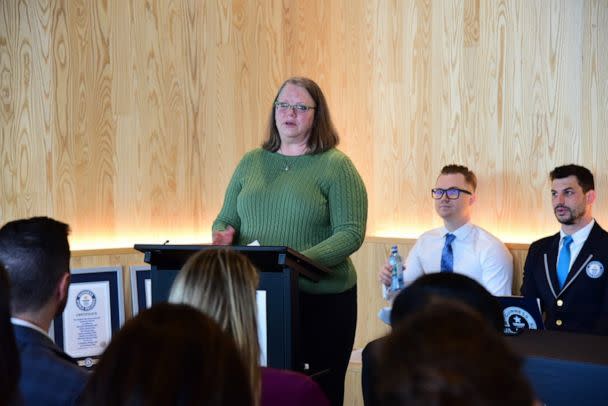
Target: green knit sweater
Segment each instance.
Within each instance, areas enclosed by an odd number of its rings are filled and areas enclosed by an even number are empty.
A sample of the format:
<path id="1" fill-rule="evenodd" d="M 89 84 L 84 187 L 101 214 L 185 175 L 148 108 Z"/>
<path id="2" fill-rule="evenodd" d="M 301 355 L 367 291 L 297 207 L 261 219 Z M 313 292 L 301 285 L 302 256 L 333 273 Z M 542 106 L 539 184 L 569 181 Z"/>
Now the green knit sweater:
<path id="1" fill-rule="evenodd" d="M 213 225 L 213 230 L 223 230 L 230 224 L 237 232 L 234 244 L 246 245 L 256 240 L 263 246 L 289 246 L 311 259 L 330 268 L 332 272 L 317 283 L 300 277 L 300 289 L 305 292 L 319 294 L 338 293 L 348 290 L 356 284 L 356 274 L 349 256 L 359 248 L 364 240 L 367 215 L 367 194 L 361 178 L 349 158 L 336 148 L 319 154 L 290 157 L 260 149 L 256 149 L 246 154 L 237 167 L 227 189 L 223 206 Z"/>

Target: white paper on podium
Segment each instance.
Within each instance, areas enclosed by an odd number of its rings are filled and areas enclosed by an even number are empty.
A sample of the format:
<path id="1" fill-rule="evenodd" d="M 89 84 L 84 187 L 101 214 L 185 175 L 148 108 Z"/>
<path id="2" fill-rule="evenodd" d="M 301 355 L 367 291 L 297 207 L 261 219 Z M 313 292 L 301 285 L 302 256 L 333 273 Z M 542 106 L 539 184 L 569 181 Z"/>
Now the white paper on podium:
<path id="1" fill-rule="evenodd" d="M 152 295 L 151 290 L 151 279 L 148 278 L 144 280 L 145 297 L 146 307 L 146 308 L 150 308 L 152 304 L 151 303 L 151 299 Z"/>
<path id="2" fill-rule="evenodd" d="M 267 364 L 267 334 L 266 301 L 266 291 L 262 290 L 257 290 L 256 293 L 257 313 L 257 317 L 258 337 L 260 348 L 260 365 L 265 367 Z"/>

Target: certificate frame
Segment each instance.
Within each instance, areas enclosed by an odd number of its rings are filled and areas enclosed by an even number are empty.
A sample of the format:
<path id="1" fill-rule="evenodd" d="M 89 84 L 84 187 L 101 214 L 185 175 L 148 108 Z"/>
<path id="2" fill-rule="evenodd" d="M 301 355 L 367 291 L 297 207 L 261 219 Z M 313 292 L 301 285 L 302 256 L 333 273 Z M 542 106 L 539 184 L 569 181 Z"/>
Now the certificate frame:
<path id="1" fill-rule="evenodd" d="M 84 290 L 89 286 L 100 284 L 107 286 L 110 320 L 103 320 L 109 327 L 111 337 L 124 325 L 125 317 L 123 279 L 123 273 L 122 266 L 117 265 L 115 266 L 106 266 L 90 268 L 79 268 L 71 270 L 70 288 L 78 287 Z M 73 303 L 70 303 L 70 297 L 63 313 L 55 318 L 52 325 L 52 335 L 56 345 L 75 359 L 78 363 L 78 365 L 87 368 L 91 368 L 97 363 L 103 351 L 95 351 L 90 353 L 73 356 L 66 349 L 66 344 L 64 340 L 66 324 L 69 324 L 65 319 L 68 312 L 68 306 L 77 306 Z"/>
<path id="2" fill-rule="evenodd" d="M 148 297 L 148 290 L 146 289 L 146 285 L 151 283 L 150 266 L 148 265 L 129 266 L 131 291 L 132 309 L 132 316 L 135 317 L 139 312 L 142 309 L 148 308 L 148 304 L 151 303 L 151 289 Z"/>

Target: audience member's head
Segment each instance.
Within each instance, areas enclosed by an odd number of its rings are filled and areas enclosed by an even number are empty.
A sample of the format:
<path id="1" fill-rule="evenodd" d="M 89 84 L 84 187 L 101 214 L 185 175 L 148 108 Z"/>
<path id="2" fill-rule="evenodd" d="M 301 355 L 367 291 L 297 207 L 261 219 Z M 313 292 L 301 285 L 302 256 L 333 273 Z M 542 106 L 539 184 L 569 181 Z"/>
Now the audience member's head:
<path id="1" fill-rule="evenodd" d="M 423 275 L 402 291 L 394 300 L 391 315 L 391 325 L 395 325 L 407 316 L 436 302 L 446 299 L 451 299 L 466 304 L 476 311 L 497 331 L 504 331 L 504 321 L 502 313 L 502 308 L 498 300 L 476 281 L 462 274 L 444 272 Z"/>
<path id="2" fill-rule="evenodd" d="M 190 306 L 162 303 L 140 313 L 134 318 L 128 321 L 114 337 L 101 358 L 85 390 L 83 404 L 90 405 L 253 405 L 247 372 L 233 341 L 213 320 Z"/>
<path id="3" fill-rule="evenodd" d="M 0 261 L 4 264 L 11 283 L 11 305 L 12 313 L 16 318 L 27 314 L 27 318 L 38 324 L 49 324 L 54 317 L 62 312 L 66 302 L 70 276 L 69 271 L 70 250 L 68 241 L 69 225 L 46 217 L 34 217 L 34 218 L 12 221 L 4 225 L 0 230 Z M 48 329 L 48 325 L 39 325 L 44 329 Z"/>
<path id="4" fill-rule="evenodd" d="M 256 313 L 256 288 L 258 284 L 258 274 L 251 262 L 243 255 L 228 249 L 201 251 L 191 256 L 177 276 L 170 291 L 169 301 L 173 303 L 186 303 L 200 310 L 217 321 L 222 328 L 234 338 L 250 374 L 253 393 L 258 397 L 260 389 L 260 374 L 259 370 L 260 350 L 258 340 Z"/>
<path id="5" fill-rule="evenodd" d="M 12 326 L 10 319 L 9 292 L 9 283 L 8 278 L 3 266 L 0 263 L 0 404 L 2 399 L 8 400 L 8 404 L 17 397 L 18 380 L 20 373 L 20 368 L 19 355 L 16 344 Z"/>
<path id="6" fill-rule="evenodd" d="M 381 405 L 468 405 L 472 406 L 519 405 L 531 406 L 534 402 L 533 392 L 522 371 L 522 361 L 508 346 L 501 335 L 476 312 L 464 304 L 446 299 L 429 305 L 423 309 L 408 316 L 392 330 L 380 350 L 378 393 Z"/>

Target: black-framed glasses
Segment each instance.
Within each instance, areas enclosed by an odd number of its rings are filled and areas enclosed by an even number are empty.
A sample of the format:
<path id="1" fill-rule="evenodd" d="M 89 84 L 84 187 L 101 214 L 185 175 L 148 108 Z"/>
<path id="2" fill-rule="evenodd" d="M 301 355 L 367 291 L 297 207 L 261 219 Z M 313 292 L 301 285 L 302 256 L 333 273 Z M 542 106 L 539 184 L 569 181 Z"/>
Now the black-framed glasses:
<path id="1" fill-rule="evenodd" d="M 314 110 L 316 108 L 313 106 L 309 106 L 302 104 L 291 104 L 284 102 L 275 101 L 274 105 L 276 106 L 277 110 L 282 111 L 287 111 L 291 109 L 295 111 L 296 112 L 306 112 L 310 110 Z"/>
<path id="2" fill-rule="evenodd" d="M 436 200 L 442 199 L 445 194 L 449 200 L 455 200 L 459 198 L 461 193 L 472 195 L 469 191 L 458 188 L 450 188 L 446 189 L 438 188 L 433 188 L 431 191 L 432 198 Z"/>

